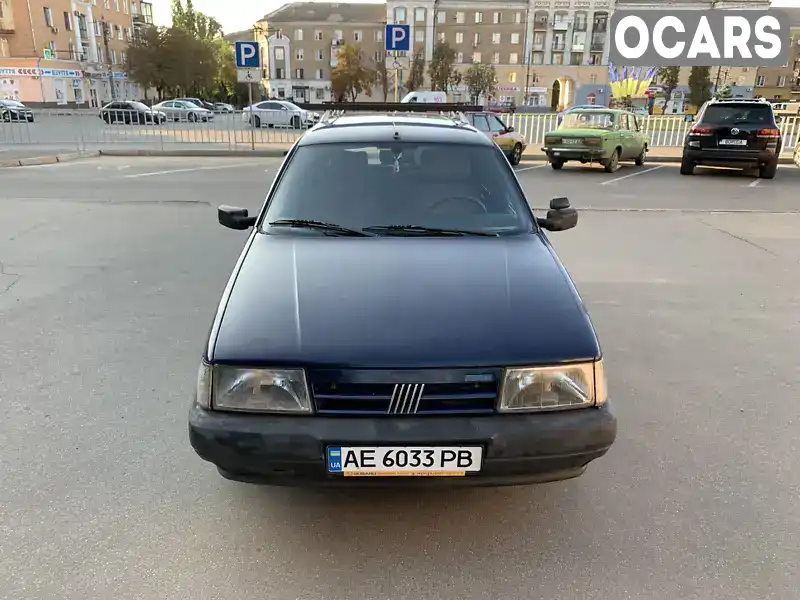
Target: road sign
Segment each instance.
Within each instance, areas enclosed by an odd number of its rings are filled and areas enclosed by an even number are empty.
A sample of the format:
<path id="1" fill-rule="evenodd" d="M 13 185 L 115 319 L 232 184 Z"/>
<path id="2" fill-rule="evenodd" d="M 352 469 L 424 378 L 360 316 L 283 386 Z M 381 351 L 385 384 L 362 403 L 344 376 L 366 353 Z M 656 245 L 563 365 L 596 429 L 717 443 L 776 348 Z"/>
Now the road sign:
<path id="1" fill-rule="evenodd" d="M 257 69 L 261 67 L 261 57 L 258 42 L 236 42 L 235 47 L 235 51 L 236 67 L 240 69 Z"/>
<path id="2" fill-rule="evenodd" d="M 390 55 L 386 57 L 386 69 L 389 70 L 410 70 L 410 57 L 406 56 L 394 56 Z"/>
<path id="3" fill-rule="evenodd" d="M 262 74 L 260 69 L 239 68 L 241 69 L 237 69 L 237 81 L 240 83 L 258 83 L 262 78 Z"/>
<path id="4" fill-rule="evenodd" d="M 406 52 L 410 51 L 411 47 L 410 25 L 387 24 L 385 34 L 385 51 L 402 51 Z"/>
<path id="5" fill-rule="evenodd" d="M 52 50 L 50 49 L 44 49 L 43 52 L 43 58 L 46 60 L 51 60 L 54 58 L 54 54 Z"/>

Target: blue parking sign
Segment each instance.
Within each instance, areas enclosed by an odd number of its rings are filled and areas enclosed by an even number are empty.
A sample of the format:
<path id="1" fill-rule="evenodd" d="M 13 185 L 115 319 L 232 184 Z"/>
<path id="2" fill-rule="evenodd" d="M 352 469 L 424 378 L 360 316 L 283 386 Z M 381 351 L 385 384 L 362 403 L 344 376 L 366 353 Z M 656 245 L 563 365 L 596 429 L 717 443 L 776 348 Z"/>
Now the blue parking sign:
<path id="1" fill-rule="evenodd" d="M 406 52 L 410 51 L 411 47 L 410 25 L 387 24 L 385 34 L 385 50 L 394 52 L 401 51 Z"/>
<path id="2" fill-rule="evenodd" d="M 258 69 L 262 66 L 260 63 L 261 59 L 258 42 L 235 42 L 235 53 L 236 67 L 242 69 Z"/>

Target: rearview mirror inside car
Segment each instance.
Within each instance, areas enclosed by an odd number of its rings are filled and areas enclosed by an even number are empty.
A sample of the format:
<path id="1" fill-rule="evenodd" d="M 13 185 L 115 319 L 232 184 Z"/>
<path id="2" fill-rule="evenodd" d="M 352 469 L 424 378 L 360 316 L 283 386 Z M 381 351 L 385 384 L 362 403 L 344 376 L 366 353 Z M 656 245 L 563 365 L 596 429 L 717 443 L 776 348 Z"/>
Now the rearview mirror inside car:
<path id="1" fill-rule="evenodd" d="M 249 216 L 249 209 L 223 205 L 218 208 L 218 220 L 220 224 L 228 228 L 239 230 L 246 230 L 255 225 L 256 221 L 256 217 Z"/>
<path id="2" fill-rule="evenodd" d="M 559 197 L 551 200 L 549 209 L 546 218 L 542 219 L 537 219 L 538 224 L 544 229 L 551 231 L 562 231 L 574 228 L 577 224 L 578 217 L 577 210 L 571 207 L 569 199 L 565 197 Z"/>

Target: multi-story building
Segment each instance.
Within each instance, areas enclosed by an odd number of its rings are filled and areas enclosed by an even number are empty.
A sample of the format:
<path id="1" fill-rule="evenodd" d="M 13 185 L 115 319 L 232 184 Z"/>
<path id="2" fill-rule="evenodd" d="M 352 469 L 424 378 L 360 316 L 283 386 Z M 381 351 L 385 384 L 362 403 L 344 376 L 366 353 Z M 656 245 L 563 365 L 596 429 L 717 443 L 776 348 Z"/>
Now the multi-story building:
<path id="1" fill-rule="evenodd" d="M 375 69 L 384 61 L 384 36 L 386 4 L 317 3 L 300 2 L 288 4 L 267 15 L 257 23 L 256 35 L 262 46 L 266 93 L 270 96 L 289 99 L 299 102 L 319 102 L 332 100 L 331 73 L 338 63 L 339 49 L 346 43 L 360 46 L 368 67 Z"/>
<path id="2" fill-rule="evenodd" d="M 789 16 L 792 26 L 791 30 L 789 58 L 788 63 L 780 67 L 759 68 L 756 75 L 755 88 L 756 96 L 766 98 L 770 100 L 793 101 L 800 101 L 800 9 L 782 9 Z"/>
<path id="3" fill-rule="evenodd" d="M 114 99 L 138 99 L 142 96 L 139 87 L 129 82 L 125 69 L 127 44 L 133 38 L 135 26 L 152 21 L 152 4 L 138 0 L 0 0 L 0 97 L 17 98 L 32 105 L 76 105 L 97 106 Z"/>

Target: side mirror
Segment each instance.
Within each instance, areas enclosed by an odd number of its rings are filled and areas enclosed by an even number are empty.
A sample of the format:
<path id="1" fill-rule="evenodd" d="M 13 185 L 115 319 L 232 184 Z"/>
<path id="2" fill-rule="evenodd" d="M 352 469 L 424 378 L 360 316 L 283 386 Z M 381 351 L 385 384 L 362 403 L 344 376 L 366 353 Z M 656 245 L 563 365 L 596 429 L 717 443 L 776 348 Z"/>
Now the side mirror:
<path id="1" fill-rule="evenodd" d="M 537 219 L 538 224 L 544 229 L 551 231 L 562 231 L 574 228 L 577 224 L 578 218 L 577 210 L 571 207 L 569 199 L 565 197 L 559 197 L 551 200 L 549 209 L 546 218 L 542 219 Z"/>
<path id="2" fill-rule="evenodd" d="M 218 208 L 218 220 L 220 224 L 228 228 L 236 230 L 246 230 L 255 225 L 257 218 L 249 216 L 248 209 L 223 205 Z"/>
<path id="3" fill-rule="evenodd" d="M 506 130 L 508 132 L 506 133 L 511 133 L 515 131 L 515 128 L 512 126 L 508 126 Z"/>

